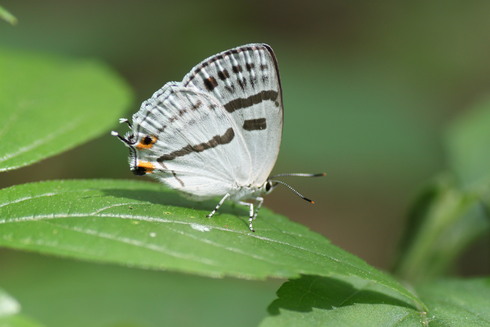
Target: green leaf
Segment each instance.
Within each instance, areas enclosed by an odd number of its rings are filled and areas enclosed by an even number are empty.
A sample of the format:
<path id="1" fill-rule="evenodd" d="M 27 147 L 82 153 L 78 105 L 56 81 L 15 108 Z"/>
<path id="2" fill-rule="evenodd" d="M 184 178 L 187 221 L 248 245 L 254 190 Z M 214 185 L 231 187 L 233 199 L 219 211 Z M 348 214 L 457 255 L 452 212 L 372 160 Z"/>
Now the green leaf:
<path id="1" fill-rule="evenodd" d="M 405 327 L 449 327 L 453 326 L 476 327 L 490 326 L 490 278 L 485 278 L 469 280 L 442 280 L 433 282 L 420 286 L 417 290 L 421 298 L 427 305 L 428 311 L 417 311 L 403 303 L 386 297 L 382 294 L 371 292 L 365 289 L 364 285 L 350 285 L 328 278 L 316 276 L 307 276 L 300 279 L 290 281 L 282 285 L 277 293 L 278 297 L 269 307 L 270 316 L 262 322 L 261 327 L 286 326 L 332 326 L 375 327 L 382 326 Z"/>
<path id="2" fill-rule="evenodd" d="M 247 226 L 247 209 L 240 207 L 223 206 L 220 214 L 210 219 L 204 218 L 215 205 L 215 201 L 200 203 L 186 200 L 157 184 L 143 182 L 108 180 L 80 180 L 76 181 L 57 181 L 27 184 L 0 190 L 0 246 L 61 255 L 75 258 L 118 263 L 134 266 L 179 271 L 217 277 L 230 276 L 253 279 L 263 279 L 269 277 L 292 278 L 305 274 L 326 276 L 352 283 L 360 281 L 367 282 L 369 290 L 382 293 L 415 306 L 421 306 L 419 299 L 390 277 L 370 266 L 360 259 L 332 245 L 322 236 L 265 209 L 261 211 L 255 223 L 256 233 L 250 232 Z"/>
<path id="3" fill-rule="evenodd" d="M 19 303 L 8 294 L 0 288 L 0 327 L 40 327 L 41 325 L 27 318 L 20 314 L 21 307 Z"/>
<path id="4" fill-rule="evenodd" d="M 481 187 L 488 188 L 490 184 L 490 153 L 489 149 L 490 139 L 490 99 L 486 99 L 471 109 L 464 115 L 457 119 L 448 130 L 446 141 L 446 145 L 449 158 L 449 162 L 451 167 L 457 175 L 461 183 L 466 187 L 479 188 Z"/>
<path id="5" fill-rule="evenodd" d="M 395 274 L 400 278 L 413 283 L 417 283 L 439 277 L 450 269 L 455 261 L 467 246 L 490 230 L 490 222 L 480 202 L 479 197 L 474 194 L 460 190 L 456 185 L 455 180 L 446 174 L 429 184 L 420 194 L 409 215 L 409 225 L 405 232 L 400 254 L 395 269 Z"/>
<path id="6" fill-rule="evenodd" d="M 490 326 L 490 277 L 465 280 L 458 280 L 456 279 L 444 280 L 428 283 L 418 288 L 418 293 L 427 305 L 429 309 L 428 315 L 431 327 L 448 327 L 453 326 L 476 327 L 485 327 Z"/>
<path id="7" fill-rule="evenodd" d="M 5 171 L 28 165 L 71 148 L 102 134 L 115 124 L 117 118 L 129 104 L 131 96 L 126 84 L 104 65 L 94 60 L 77 60 L 47 55 L 0 49 L 0 119 L 1 123 L 0 128 L 0 171 Z"/>
<path id="8" fill-rule="evenodd" d="M 269 307 L 269 312 L 271 316 L 265 319 L 260 326 L 263 327 L 330 326 L 374 327 L 383 326 L 403 327 L 416 326 L 424 327 L 423 323 L 426 319 L 423 313 L 417 311 L 403 303 L 380 293 L 370 291 L 366 283 L 349 284 L 329 278 L 316 276 L 305 276 L 299 279 L 290 281 L 282 285 L 277 293 L 278 297 Z"/>
<path id="9" fill-rule="evenodd" d="M 11 14 L 11 13 L 1 6 L 0 7 L 0 19 L 2 19 L 13 25 L 17 24 L 17 20 L 15 16 Z"/>

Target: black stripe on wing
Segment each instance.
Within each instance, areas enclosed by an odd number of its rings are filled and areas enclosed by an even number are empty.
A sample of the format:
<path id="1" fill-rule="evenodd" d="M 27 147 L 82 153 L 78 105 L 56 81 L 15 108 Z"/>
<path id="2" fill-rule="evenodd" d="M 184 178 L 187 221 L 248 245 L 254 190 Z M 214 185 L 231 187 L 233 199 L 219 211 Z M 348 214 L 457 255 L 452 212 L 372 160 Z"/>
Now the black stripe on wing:
<path id="1" fill-rule="evenodd" d="M 248 108 L 252 106 L 260 103 L 267 100 L 274 101 L 276 107 L 279 106 L 279 102 L 277 101 L 279 96 L 278 92 L 271 90 L 263 91 L 256 94 L 250 96 L 246 98 L 238 98 L 231 101 L 225 104 L 224 106 L 227 111 L 231 113 L 238 110 Z"/>
<path id="2" fill-rule="evenodd" d="M 233 129 L 230 126 L 223 135 L 216 135 L 212 137 L 209 141 L 205 142 L 195 145 L 191 145 L 189 144 L 184 147 L 180 149 L 161 156 L 156 160 L 161 163 L 161 162 L 175 159 L 179 157 L 187 155 L 194 152 L 202 152 L 208 149 L 211 149 L 221 145 L 227 144 L 231 142 L 235 136 Z"/>

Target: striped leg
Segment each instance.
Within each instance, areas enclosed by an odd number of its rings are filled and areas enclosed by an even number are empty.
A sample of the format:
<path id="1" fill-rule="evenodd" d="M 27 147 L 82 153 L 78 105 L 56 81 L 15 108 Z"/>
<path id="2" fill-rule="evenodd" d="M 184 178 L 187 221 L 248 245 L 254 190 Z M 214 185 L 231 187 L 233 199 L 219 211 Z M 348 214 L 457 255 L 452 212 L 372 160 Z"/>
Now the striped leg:
<path id="1" fill-rule="evenodd" d="M 211 218 L 219 209 L 224 202 L 230 195 L 228 192 L 219 202 L 216 206 L 215 209 L 213 209 L 211 213 L 206 216 L 207 218 Z"/>
<path id="2" fill-rule="evenodd" d="M 255 218 L 254 212 L 254 208 L 253 203 L 251 203 L 239 201 L 238 203 L 242 205 L 248 206 L 249 208 L 249 229 L 253 232 L 255 232 L 254 228 L 252 223 L 254 218 Z"/>
<path id="3" fill-rule="evenodd" d="M 255 220 L 257 216 L 258 212 L 262 205 L 264 201 L 264 198 L 262 197 L 258 197 L 254 200 L 258 201 L 256 203 L 255 212 L 253 218 Z"/>

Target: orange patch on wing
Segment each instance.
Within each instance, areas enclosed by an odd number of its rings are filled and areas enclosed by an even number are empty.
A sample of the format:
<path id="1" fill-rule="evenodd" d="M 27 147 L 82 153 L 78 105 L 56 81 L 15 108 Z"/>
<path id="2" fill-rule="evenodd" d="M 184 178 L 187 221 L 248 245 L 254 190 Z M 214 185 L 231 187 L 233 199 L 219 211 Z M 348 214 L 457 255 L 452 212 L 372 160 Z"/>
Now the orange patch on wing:
<path id="1" fill-rule="evenodd" d="M 140 141 L 135 147 L 139 149 L 150 149 L 157 140 L 158 140 L 156 136 L 152 135 L 148 135 L 144 137 L 143 137 Z"/>
<path id="2" fill-rule="evenodd" d="M 152 173 L 155 168 L 155 166 L 150 162 L 142 161 L 138 161 L 138 165 L 137 166 L 144 169 L 145 171 L 145 173 Z"/>

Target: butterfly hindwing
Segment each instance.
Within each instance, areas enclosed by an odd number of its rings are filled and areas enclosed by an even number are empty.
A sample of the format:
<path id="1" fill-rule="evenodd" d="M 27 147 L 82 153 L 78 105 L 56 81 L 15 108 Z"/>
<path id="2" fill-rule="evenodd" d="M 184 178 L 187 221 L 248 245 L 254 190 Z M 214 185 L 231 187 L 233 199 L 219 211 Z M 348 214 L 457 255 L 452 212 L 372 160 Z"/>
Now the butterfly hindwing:
<path id="1" fill-rule="evenodd" d="M 180 82 L 167 84 L 150 98 L 142 104 L 142 109 L 133 116 L 133 121 L 135 126 L 134 135 L 137 140 L 137 160 L 144 163 L 149 162 L 154 163 L 155 167 L 151 172 L 152 176 L 172 187 L 201 198 L 222 195 L 232 191 L 235 184 L 245 183 L 251 172 L 250 155 L 247 150 L 244 140 L 237 131 L 239 127 L 231 116 L 215 98 L 207 93 L 195 88 L 183 87 Z M 148 137 L 153 142 L 150 146 L 143 144 Z"/>

